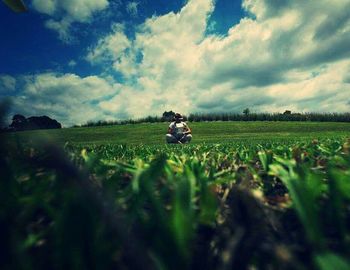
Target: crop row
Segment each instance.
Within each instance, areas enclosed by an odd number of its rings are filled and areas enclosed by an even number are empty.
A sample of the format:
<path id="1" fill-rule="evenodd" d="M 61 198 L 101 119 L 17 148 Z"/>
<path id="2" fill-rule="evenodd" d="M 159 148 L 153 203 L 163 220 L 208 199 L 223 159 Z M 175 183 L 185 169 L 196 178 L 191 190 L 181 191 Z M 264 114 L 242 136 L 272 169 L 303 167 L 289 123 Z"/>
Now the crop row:
<path id="1" fill-rule="evenodd" d="M 51 144 L 27 145 L 1 145 L 0 169 L 3 180 L 0 188 L 1 206 L 0 225 L 4 238 L 3 245 L 5 251 L 1 256 L 1 269 L 60 269 L 64 268 L 133 269 L 247 269 L 253 267 L 260 269 L 349 269 L 350 241 L 350 142 L 344 139 L 326 139 L 328 140 L 252 143 L 208 144 L 161 146 L 94 145 L 79 146 L 67 144 L 63 150 Z"/>

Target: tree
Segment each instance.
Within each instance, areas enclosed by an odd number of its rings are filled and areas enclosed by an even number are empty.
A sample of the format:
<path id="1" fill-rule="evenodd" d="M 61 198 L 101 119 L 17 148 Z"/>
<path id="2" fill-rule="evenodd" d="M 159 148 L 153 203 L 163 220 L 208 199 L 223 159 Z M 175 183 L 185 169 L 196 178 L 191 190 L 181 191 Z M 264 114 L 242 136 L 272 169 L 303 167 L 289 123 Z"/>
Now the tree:
<path id="1" fill-rule="evenodd" d="M 22 115 L 18 114 L 17 114 L 12 117 L 12 122 L 9 127 L 16 131 L 28 130 L 41 129 L 57 129 L 62 128 L 62 125 L 54 119 L 49 118 L 51 117 L 45 116 L 40 116 L 38 117 L 34 116 L 27 118 Z"/>
<path id="2" fill-rule="evenodd" d="M 166 111 L 163 113 L 162 118 L 163 119 L 166 121 L 171 121 L 175 115 L 175 111 L 174 113 L 172 110 L 168 112 Z"/>
<path id="3" fill-rule="evenodd" d="M 247 108 L 243 110 L 243 114 L 246 116 L 247 116 L 251 113 L 250 112 L 249 108 Z"/>
<path id="4" fill-rule="evenodd" d="M 12 119 L 12 123 L 10 124 L 10 128 L 13 128 L 15 130 L 24 130 L 27 123 L 27 120 L 23 115 L 17 114 L 15 115 L 14 115 Z"/>
<path id="5" fill-rule="evenodd" d="M 60 129 L 62 126 L 59 122 L 54 119 L 49 118 L 51 117 L 45 116 L 40 116 L 38 117 L 35 116 L 27 118 L 27 129 L 31 130 L 36 129 Z M 100 122 L 99 125 L 102 125 Z"/>

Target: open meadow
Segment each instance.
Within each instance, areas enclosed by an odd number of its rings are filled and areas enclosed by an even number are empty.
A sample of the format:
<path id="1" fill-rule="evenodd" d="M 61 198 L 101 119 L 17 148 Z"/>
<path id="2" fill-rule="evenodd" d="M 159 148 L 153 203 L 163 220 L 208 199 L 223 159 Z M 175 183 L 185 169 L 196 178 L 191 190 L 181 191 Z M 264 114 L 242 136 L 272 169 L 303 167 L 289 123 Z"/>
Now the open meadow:
<path id="1" fill-rule="evenodd" d="M 342 269 L 349 269 L 350 241 L 350 123 L 234 122 L 211 122 L 207 123 L 189 123 L 194 135 L 193 143 L 184 145 L 167 145 L 163 142 L 167 123 L 17 132 L 1 135 L 1 180 L 0 194 L 3 204 L 0 219 L 4 236 L 3 269 L 23 268 L 28 269 L 63 269 L 67 264 L 73 269 L 89 268 L 92 264 L 99 269 Z"/>
<path id="2" fill-rule="evenodd" d="M 193 133 L 193 139 L 192 143 L 223 143 L 249 141 L 287 141 L 304 139 L 328 138 L 349 136 L 350 132 L 350 123 L 320 122 L 264 122 L 260 121 L 248 122 L 199 122 L 189 123 Z M 126 144 L 163 145 L 165 142 L 165 136 L 169 123 L 148 123 L 108 126 L 55 129 L 51 130 L 40 130 L 11 133 L 5 135 L 11 138 L 17 138 L 21 141 L 27 141 L 29 138 L 34 140 L 39 138 L 44 137 L 59 143 L 84 144 Z"/>

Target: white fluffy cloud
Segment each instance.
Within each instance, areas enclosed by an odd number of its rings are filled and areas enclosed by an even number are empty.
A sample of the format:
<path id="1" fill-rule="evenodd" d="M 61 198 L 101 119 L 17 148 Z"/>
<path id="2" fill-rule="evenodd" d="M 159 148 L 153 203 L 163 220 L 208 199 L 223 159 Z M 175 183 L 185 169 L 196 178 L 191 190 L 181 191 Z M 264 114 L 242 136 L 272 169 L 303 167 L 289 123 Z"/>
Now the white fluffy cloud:
<path id="1" fill-rule="evenodd" d="M 94 12 L 99 11 L 105 9 L 108 5 L 108 0 L 73 0 L 75 1 L 69 0 L 32 0 L 33 7 L 40 12 L 51 16 L 57 14 L 58 12 L 62 12 L 64 16 L 69 16 L 72 20 L 80 22 L 87 22 L 91 17 Z"/>
<path id="2" fill-rule="evenodd" d="M 89 22 L 93 15 L 93 13 L 103 10 L 109 5 L 108 0 L 41 0 L 32 0 L 32 4 L 35 10 L 41 13 L 54 17 L 54 19 L 50 19 L 46 21 L 45 26 L 50 29 L 57 31 L 61 40 L 68 42 L 71 40 L 70 31 L 70 27 L 72 23 L 76 22 L 85 23 Z"/>
<path id="3" fill-rule="evenodd" d="M 45 26 L 49 29 L 56 31 L 58 34 L 59 39 L 63 41 L 63 42 L 70 43 L 72 40 L 73 39 L 70 33 L 70 28 L 73 21 L 68 17 L 64 17 L 62 20 L 58 21 L 56 21 L 52 19 L 50 19 L 45 22 Z"/>
<path id="4" fill-rule="evenodd" d="M 0 74 L 0 95 L 5 95 L 10 94 L 15 90 L 16 86 L 16 79 L 13 77 L 9 75 L 5 74 Z"/>
<path id="5" fill-rule="evenodd" d="M 197 83 L 192 80 L 197 68 L 199 67 L 198 46 L 203 40 L 207 24 L 207 20 L 214 7 L 212 0 L 192 0 L 177 13 L 170 13 L 159 17 L 155 16 L 146 20 L 144 24 L 140 25 L 135 39 L 124 42 L 125 37 L 119 32 L 114 32 L 102 39 L 88 55 L 87 59 L 91 61 L 91 55 L 100 55 L 101 51 L 106 52 L 93 60 L 104 60 L 104 54 L 117 55 L 113 52 L 118 51 L 117 58 L 109 58 L 115 70 L 123 74 L 126 79 L 126 89 L 112 99 L 101 104 L 102 109 L 118 113 L 123 109 L 125 115 L 132 117 L 139 117 L 151 114 L 157 114 L 169 108 L 173 108 L 182 111 L 190 111 L 192 104 L 192 100 L 188 99 L 188 94 Z M 115 45 L 112 51 L 104 40 L 113 40 L 113 37 L 120 37 L 115 40 Z"/>
<path id="6" fill-rule="evenodd" d="M 312 1 L 292 0 L 244 0 L 242 6 L 251 15 L 230 28 L 226 36 L 205 35 L 208 26 L 208 19 L 214 8 L 214 0 L 191 0 L 178 12 L 150 18 L 138 27 L 134 40 L 127 40 L 121 29 L 103 38 L 90 53 L 96 56 L 93 61 L 100 59 L 103 63 L 103 54 L 119 55 L 110 59 L 115 70 L 123 74 L 128 88 L 110 100 L 100 104 L 102 109 L 117 112 L 123 111 L 128 115 L 136 117 L 151 114 L 158 114 L 165 109 L 174 109 L 186 113 L 196 111 L 239 111 L 246 107 L 259 111 L 280 111 L 286 109 L 306 111 L 349 111 L 349 99 L 345 97 L 350 94 L 349 76 L 350 58 L 350 16 L 350 0 L 333 1 L 329 0 Z M 113 50 L 107 40 L 114 40 Z"/>
<path id="7" fill-rule="evenodd" d="M 130 47 L 131 43 L 127 37 L 124 33 L 124 26 L 121 24 L 113 24 L 112 27 L 112 34 L 109 35 L 99 40 L 97 45 L 94 49 L 90 51 L 86 58 L 89 62 L 93 64 L 100 63 L 106 61 L 119 62 L 122 57 L 126 54 L 126 50 Z"/>
<path id="8" fill-rule="evenodd" d="M 47 115 L 56 119 L 61 122 L 66 126 L 85 123 L 90 120 L 94 121 L 108 118 L 108 115 L 96 109 L 96 105 L 110 95 L 114 95 L 118 92 L 119 86 L 112 81 L 100 78 L 96 76 L 82 77 L 72 74 L 45 73 L 37 75 L 24 77 L 24 83 L 23 90 L 20 95 L 14 100 L 16 111 L 15 113 L 20 113 L 27 116 L 36 115 Z"/>
<path id="9" fill-rule="evenodd" d="M 126 6 L 126 10 L 132 17 L 136 17 L 138 14 L 138 7 L 139 3 L 137 2 L 130 1 L 132 2 L 128 2 Z"/>

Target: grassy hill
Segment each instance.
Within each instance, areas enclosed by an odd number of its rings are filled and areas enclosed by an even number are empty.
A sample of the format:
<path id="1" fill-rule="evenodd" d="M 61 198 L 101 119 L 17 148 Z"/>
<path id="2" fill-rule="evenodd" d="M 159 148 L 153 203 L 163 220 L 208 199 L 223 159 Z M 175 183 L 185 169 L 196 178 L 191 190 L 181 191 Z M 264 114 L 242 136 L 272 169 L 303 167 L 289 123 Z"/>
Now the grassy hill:
<path id="1" fill-rule="evenodd" d="M 212 143 L 236 141 L 264 141 L 289 140 L 300 139 L 350 136 L 350 123 L 318 122 L 258 122 L 209 122 L 189 123 L 193 133 L 193 143 L 198 143 L 205 142 Z M 33 138 L 49 137 L 51 139 L 60 143 L 68 142 L 75 144 L 107 144 L 111 143 L 116 144 L 164 144 L 164 136 L 167 130 L 168 123 L 143 123 L 141 124 L 94 127 L 70 128 L 55 130 L 41 130 L 12 133 L 7 134 L 4 136 L 23 141 Z"/>

